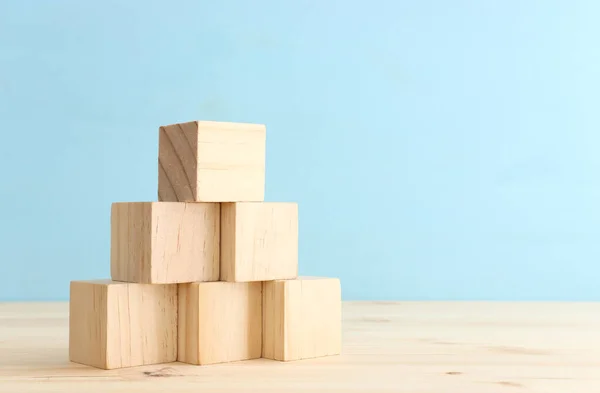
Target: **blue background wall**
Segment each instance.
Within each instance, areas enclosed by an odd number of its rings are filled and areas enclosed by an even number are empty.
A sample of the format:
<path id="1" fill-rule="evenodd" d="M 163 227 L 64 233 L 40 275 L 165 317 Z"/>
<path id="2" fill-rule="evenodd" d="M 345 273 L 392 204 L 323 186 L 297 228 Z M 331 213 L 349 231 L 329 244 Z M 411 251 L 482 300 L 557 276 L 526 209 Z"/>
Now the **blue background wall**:
<path id="1" fill-rule="evenodd" d="M 200 119 L 267 123 L 267 199 L 300 202 L 300 274 L 340 276 L 345 299 L 521 299 L 600 300 L 600 44 L 600 4 L 595 1 L 452 0 L 406 1 L 202 1 L 198 2 L 118 1 L 7 1 L 0 2 L 0 181 L 0 300 L 67 300 L 69 280 L 109 277 L 109 219 L 111 202 L 156 200 L 157 129 L 160 124 Z"/>

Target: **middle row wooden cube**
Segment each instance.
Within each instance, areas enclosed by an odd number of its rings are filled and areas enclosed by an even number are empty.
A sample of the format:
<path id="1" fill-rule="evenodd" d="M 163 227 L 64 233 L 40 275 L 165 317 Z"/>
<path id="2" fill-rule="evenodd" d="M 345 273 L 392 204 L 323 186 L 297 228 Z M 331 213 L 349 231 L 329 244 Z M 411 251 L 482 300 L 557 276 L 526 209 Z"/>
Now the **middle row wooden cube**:
<path id="1" fill-rule="evenodd" d="M 217 281 L 247 282 L 294 278 L 298 273 L 298 209 L 296 203 L 270 202 L 239 202 L 223 203 L 201 202 L 119 202 L 112 205 L 111 214 L 111 278 L 116 281 L 159 284 Z"/>

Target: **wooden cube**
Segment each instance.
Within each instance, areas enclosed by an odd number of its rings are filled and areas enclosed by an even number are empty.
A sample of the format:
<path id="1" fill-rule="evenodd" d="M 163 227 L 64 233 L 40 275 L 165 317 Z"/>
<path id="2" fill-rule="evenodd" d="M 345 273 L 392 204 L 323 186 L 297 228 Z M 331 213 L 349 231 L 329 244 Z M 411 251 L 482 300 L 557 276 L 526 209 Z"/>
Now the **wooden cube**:
<path id="1" fill-rule="evenodd" d="M 106 279 L 96 281 L 72 281 L 70 287 L 69 342 L 69 358 L 73 362 L 104 369 L 122 368 L 143 365 L 172 362 L 176 361 L 177 355 L 177 285 L 156 285 L 115 282 Z"/>
<path id="2" fill-rule="evenodd" d="M 341 350 L 341 288 L 339 279 L 301 277 L 293 280 L 277 280 L 263 283 L 263 346 L 262 357 L 276 360 L 287 361 L 319 357 L 339 354 Z"/>
<path id="3" fill-rule="evenodd" d="M 262 322 L 262 286 L 261 282 L 243 283 L 211 282 L 209 283 L 179 284 L 179 317 L 178 330 L 179 336 L 178 361 L 188 363 L 201 365 L 261 358 Z"/>
<path id="4" fill-rule="evenodd" d="M 219 280 L 220 204 L 213 203 L 154 202 L 113 203 L 111 214 L 111 279 L 118 281 L 145 283 L 175 283 L 205 281 L 215 281 Z"/>
<path id="5" fill-rule="evenodd" d="M 265 181 L 266 127 L 260 124 L 202 121 L 194 121 L 164 126 L 159 128 L 158 187 L 158 201 L 193 201 L 214 202 L 237 201 L 262 201 L 264 197 Z"/>
<path id="6" fill-rule="evenodd" d="M 298 206 L 294 203 L 266 202 L 239 202 L 235 203 L 222 203 L 221 208 L 221 280 L 233 282 L 262 281 L 293 278 L 297 277 L 298 271 Z"/>

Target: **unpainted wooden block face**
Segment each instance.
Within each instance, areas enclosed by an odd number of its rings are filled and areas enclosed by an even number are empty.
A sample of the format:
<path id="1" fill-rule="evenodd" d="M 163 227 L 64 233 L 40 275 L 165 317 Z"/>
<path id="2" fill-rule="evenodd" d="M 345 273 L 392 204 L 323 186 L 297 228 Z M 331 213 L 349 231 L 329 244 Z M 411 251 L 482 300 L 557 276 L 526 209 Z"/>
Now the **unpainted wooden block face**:
<path id="1" fill-rule="evenodd" d="M 159 130 L 158 201 L 195 201 L 214 202 L 237 201 L 264 201 L 266 145 L 266 126 L 259 124 L 201 121 L 193 121 L 163 126 Z"/>
<path id="2" fill-rule="evenodd" d="M 179 285 L 179 338 L 178 361 L 187 363 L 203 365 L 259 358 L 261 357 L 262 335 L 262 284 L 258 282 L 245 283 L 211 282 L 209 283 L 192 283 Z"/>
<path id="3" fill-rule="evenodd" d="M 297 277 L 298 267 L 298 205 L 294 203 L 272 202 L 238 202 L 236 203 L 222 203 L 221 208 L 221 280 L 233 282 L 262 281 Z"/>
<path id="4" fill-rule="evenodd" d="M 119 281 L 146 283 L 175 283 L 201 281 L 215 281 L 219 279 L 220 207 L 219 203 L 151 202 L 124 202 L 112 204 L 111 216 L 111 279 Z"/>
<path id="5" fill-rule="evenodd" d="M 338 279 L 312 277 L 300 278 L 290 280 L 278 280 L 263 283 L 263 352 L 262 357 L 276 360 L 287 361 L 326 356 L 339 354 L 341 350 L 341 287 Z"/>
<path id="6" fill-rule="evenodd" d="M 71 361 L 103 369 L 121 368 L 177 361 L 177 285 L 155 285 L 114 282 L 106 279 L 98 281 L 76 281 L 71 283 L 70 294 L 69 335 L 69 357 Z"/>

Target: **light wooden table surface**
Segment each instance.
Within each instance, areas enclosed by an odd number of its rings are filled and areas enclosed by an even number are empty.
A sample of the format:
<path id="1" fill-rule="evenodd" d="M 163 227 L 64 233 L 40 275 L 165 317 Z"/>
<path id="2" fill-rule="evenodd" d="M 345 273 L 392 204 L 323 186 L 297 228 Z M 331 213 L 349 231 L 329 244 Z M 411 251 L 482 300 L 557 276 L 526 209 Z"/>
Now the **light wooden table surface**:
<path id="1" fill-rule="evenodd" d="M 450 392 L 464 393 L 507 392 L 554 392 L 569 393 L 600 392 L 600 304 L 580 303 L 456 303 L 423 302 L 399 303 L 375 302 L 346 302 L 343 309 L 343 354 L 339 356 L 286 363 L 271 361 L 265 359 L 209 366 L 191 366 L 177 363 L 107 371 L 69 363 L 67 358 L 68 328 L 68 307 L 66 303 L 28 304 L 0 303 L 0 392 L 167 392 Z"/>

